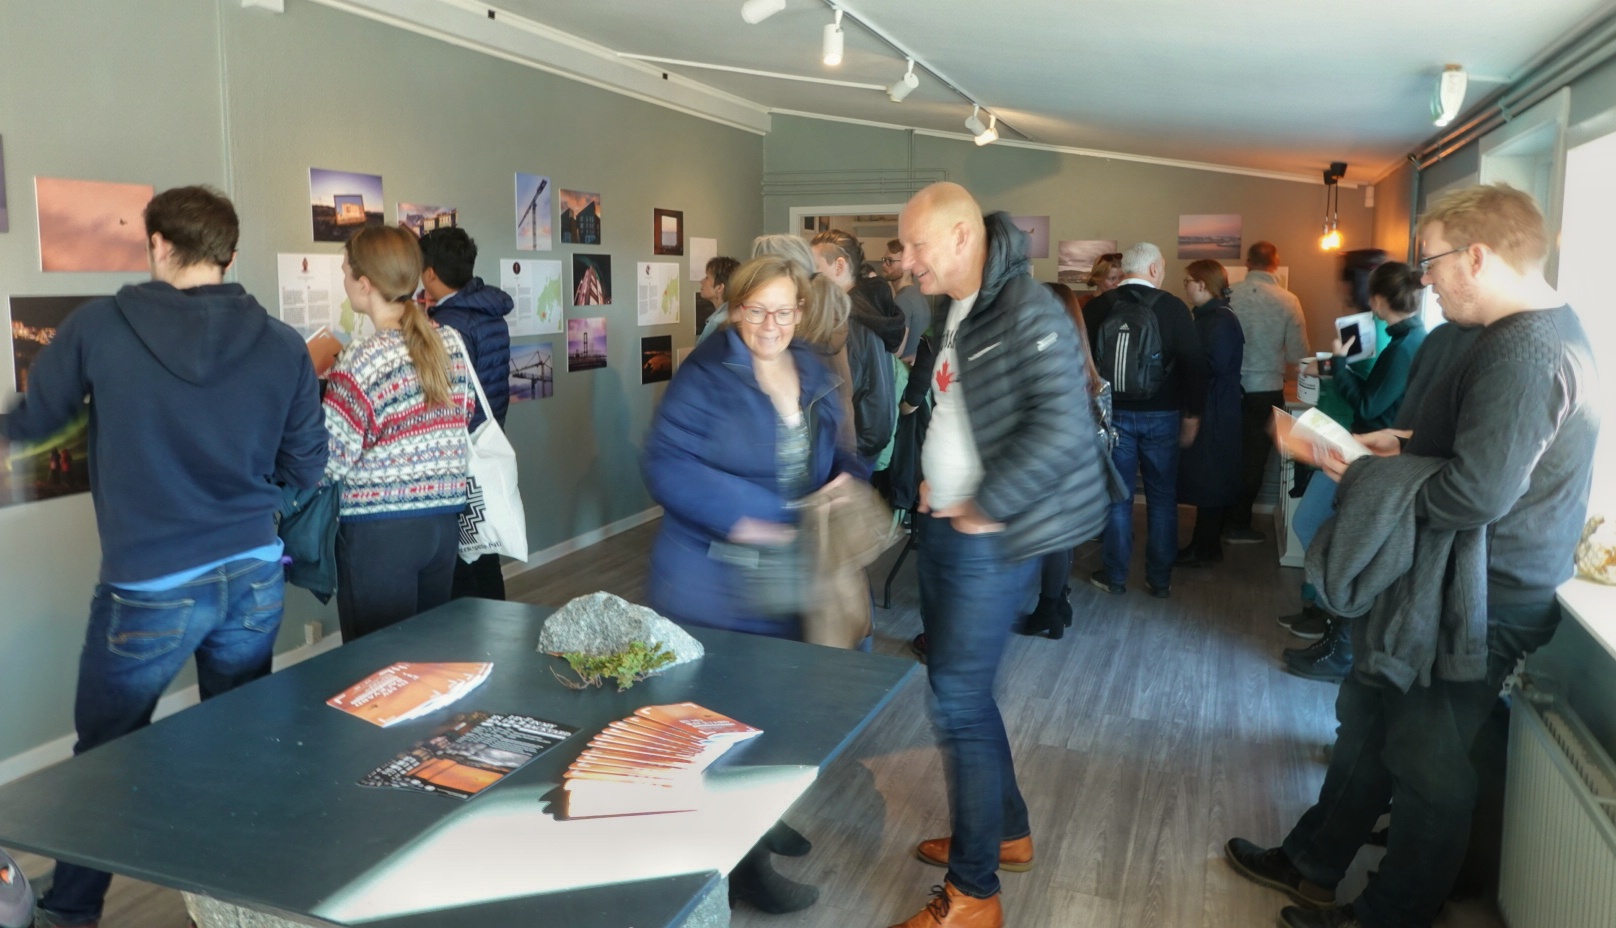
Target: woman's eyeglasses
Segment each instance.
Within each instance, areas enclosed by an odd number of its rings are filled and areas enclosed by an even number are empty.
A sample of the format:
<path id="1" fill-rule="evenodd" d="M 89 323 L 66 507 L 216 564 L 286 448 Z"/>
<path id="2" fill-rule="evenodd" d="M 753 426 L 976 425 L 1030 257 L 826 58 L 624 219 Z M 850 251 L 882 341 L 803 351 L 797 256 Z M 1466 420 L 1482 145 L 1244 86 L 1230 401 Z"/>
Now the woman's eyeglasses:
<path id="1" fill-rule="evenodd" d="M 784 327 L 795 324 L 800 317 L 802 310 L 800 301 L 796 306 L 791 307 L 771 308 L 755 304 L 742 304 L 743 317 L 752 324 L 762 324 L 766 317 L 772 316 L 777 325 Z"/>

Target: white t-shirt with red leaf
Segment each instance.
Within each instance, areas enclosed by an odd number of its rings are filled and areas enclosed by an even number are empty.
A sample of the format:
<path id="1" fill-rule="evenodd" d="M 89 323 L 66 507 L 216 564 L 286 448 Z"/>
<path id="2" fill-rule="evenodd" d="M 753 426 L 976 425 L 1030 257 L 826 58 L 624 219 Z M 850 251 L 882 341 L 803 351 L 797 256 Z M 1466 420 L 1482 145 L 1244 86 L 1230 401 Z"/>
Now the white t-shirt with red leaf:
<path id="1" fill-rule="evenodd" d="M 973 498 L 982 479 L 983 469 L 968 417 L 956 343 L 958 329 L 973 307 L 979 294 L 954 301 L 949 310 L 941 343 L 937 352 L 930 386 L 934 405 L 932 418 L 923 447 L 922 467 L 929 489 L 929 505 L 934 511 Z"/>

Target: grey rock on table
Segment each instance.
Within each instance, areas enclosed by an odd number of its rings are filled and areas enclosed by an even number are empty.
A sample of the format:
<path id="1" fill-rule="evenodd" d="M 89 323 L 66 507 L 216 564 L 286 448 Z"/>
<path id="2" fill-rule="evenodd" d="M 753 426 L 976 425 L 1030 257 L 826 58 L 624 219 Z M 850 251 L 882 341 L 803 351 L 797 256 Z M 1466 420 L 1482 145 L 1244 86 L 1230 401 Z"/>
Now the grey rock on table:
<path id="1" fill-rule="evenodd" d="M 621 651 L 634 641 L 660 644 L 674 655 L 672 666 L 701 658 L 705 654 L 703 645 L 670 621 L 648 608 L 632 604 L 612 594 L 598 592 L 573 599 L 546 620 L 541 631 L 537 651 L 551 654 L 578 653 L 601 656 Z"/>

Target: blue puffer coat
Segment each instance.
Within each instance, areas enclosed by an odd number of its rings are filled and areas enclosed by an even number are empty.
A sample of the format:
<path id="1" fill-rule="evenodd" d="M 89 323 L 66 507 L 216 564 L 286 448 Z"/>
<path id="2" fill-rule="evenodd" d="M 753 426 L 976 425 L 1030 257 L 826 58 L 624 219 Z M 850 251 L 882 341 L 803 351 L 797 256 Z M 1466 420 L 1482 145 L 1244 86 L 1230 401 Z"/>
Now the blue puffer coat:
<path id="1" fill-rule="evenodd" d="M 432 308 L 429 314 L 432 320 L 457 330 L 466 346 L 474 369 L 487 395 L 493 418 L 503 427 L 509 403 L 510 335 L 505 317 L 513 310 L 513 299 L 502 290 L 485 285 L 481 278 L 474 277 L 463 287 L 442 303 Z M 479 407 L 467 425 L 473 432 L 486 416 Z"/>
<path id="2" fill-rule="evenodd" d="M 752 614 L 743 598 L 740 568 L 708 557 L 711 544 L 727 540 L 729 531 L 742 516 L 773 523 L 795 523 L 798 518 L 778 489 L 777 416 L 770 398 L 757 386 L 751 354 L 734 328 L 726 328 L 699 344 L 681 365 L 662 400 L 648 436 L 643 461 L 644 478 L 651 496 L 665 508 L 662 526 L 651 553 L 650 604 L 659 613 L 677 622 L 782 637 L 799 637 L 798 623 L 769 620 Z M 835 442 L 843 413 L 836 394 L 837 380 L 804 343 L 794 341 L 789 347 L 801 381 L 801 401 L 811 427 L 810 486 L 816 490 L 841 473 L 861 474 L 861 462 Z"/>

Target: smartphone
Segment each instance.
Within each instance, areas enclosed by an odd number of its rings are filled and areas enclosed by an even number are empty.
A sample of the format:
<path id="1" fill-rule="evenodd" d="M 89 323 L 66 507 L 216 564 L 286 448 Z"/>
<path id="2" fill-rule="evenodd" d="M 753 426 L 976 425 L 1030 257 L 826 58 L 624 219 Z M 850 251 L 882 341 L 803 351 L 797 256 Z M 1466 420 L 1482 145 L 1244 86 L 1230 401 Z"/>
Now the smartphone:
<path id="1" fill-rule="evenodd" d="M 1373 313 L 1365 312 L 1336 318 L 1335 323 L 1339 338 L 1346 350 L 1346 359 L 1349 363 L 1372 357 L 1376 352 L 1376 339 Z"/>

